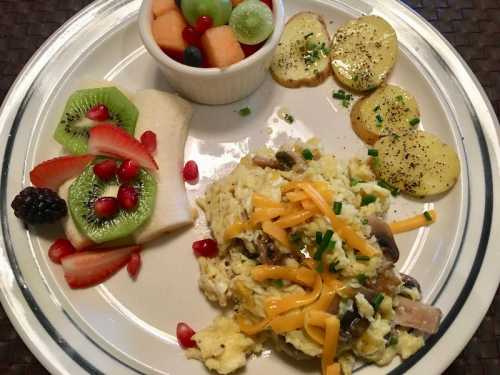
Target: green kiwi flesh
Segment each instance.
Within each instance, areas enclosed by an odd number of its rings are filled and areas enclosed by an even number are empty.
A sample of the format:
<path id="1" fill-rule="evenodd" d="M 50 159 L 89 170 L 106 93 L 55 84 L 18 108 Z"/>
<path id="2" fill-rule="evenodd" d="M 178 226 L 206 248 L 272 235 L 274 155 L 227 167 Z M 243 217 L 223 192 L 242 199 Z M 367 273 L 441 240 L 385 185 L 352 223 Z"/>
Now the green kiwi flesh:
<path id="1" fill-rule="evenodd" d="M 83 122 L 88 126 L 78 126 L 78 123 L 85 119 L 88 111 L 93 107 L 99 104 L 105 105 L 108 109 L 110 118 L 105 122 L 113 123 L 122 128 L 132 135 L 134 135 L 138 115 L 138 111 L 134 104 L 119 90 L 115 87 L 100 88 L 80 90 L 73 93 L 68 100 L 65 107 L 64 112 L 54 134 L 55 140 L 61 144 L 66 150 L 73 154 L 83 154 L 87 153 L 88 131 L 93 124 L 91 120 Z"/>
<path id="2" fill-rule="evenodd" d="M 94 208 L 94 204 L 97 199 L 102 196 L 108 186 L 113 185 L 119 186 L 120 184 L 117 178 L 105 182 L 98 178 L 93 171 L 93 165 L 89 165 L 73 183 L 69 188 L 68 203 L 71 215 L 78 229 L 95 243 L 102 243 L 127 237 L 143 225 L 152 215 L 155 205 L 157 186 L 154 178 L 146 169 L 141 169 L 136 179 L 131 184 L 137 190 L 139 198 L 137 208 L 132 211 L 127 211 L 122 209 L 112 218 L 107 219 L 99 218 L 95 215 Z"/>

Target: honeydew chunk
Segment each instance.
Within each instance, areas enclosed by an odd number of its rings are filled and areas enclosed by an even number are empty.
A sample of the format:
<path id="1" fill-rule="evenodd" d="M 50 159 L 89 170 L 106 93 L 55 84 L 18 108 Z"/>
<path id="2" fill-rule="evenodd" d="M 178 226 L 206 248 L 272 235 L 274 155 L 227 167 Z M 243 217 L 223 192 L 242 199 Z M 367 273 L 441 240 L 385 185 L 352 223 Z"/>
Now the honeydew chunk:
<path id="1" fill-rule="evenodd" d="M 139 116 L 136 127 L 137 136 L 148 130 L 153 131 L 157 137 L 157 150 L 153 155 L 160 169 L 154 173 L 157 180 L 157 198 L 153 214 L 147 223 L 132 235 L 137 243 L 144 243 L 152 240 L 165 233 L 193 223 L 193 217 L 185 186 L 181 173 L 184 162 L 184 149 L 188 128 L 192 115 L 192 107 L 187 101 L 175 95 L 155 90 L 150 89 L 137 92 L 132 100 L 139 110 Z"/>

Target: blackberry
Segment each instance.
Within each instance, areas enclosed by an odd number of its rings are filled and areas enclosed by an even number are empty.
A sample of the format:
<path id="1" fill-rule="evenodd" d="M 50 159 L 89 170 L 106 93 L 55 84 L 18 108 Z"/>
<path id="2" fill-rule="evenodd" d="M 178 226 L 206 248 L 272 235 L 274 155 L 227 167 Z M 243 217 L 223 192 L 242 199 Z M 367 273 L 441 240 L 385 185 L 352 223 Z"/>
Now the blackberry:
<path id="1" fill-rule="evenodd" d="M 62 199 L 52 190 L 44 188 L 27 187 L 16 196 L 12 202 L 11 206 L 14 210 L 15 216 L 29 224 L 34 224 L 51 223 L 60 219 L 67 214 L 67 209 L 66 202 Z"/>

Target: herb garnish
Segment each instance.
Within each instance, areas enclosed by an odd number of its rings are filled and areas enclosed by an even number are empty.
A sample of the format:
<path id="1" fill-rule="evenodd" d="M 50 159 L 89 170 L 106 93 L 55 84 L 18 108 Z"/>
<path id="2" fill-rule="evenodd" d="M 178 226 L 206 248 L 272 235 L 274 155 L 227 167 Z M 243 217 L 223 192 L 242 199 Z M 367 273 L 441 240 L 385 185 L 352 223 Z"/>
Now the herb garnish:
<path id="1" fill-rule="evenodd" d="M 245 107 L 241 109 L 238 112 L 240 116 L 245 117 L 251 114 L 251 109 L 249 107 Z"/>
<path id="2" fill-rule="evenodd" d="M 347 93 L 343 90 L 339 89 L 338 91 L 334 92 L 333 91 L 332 97 L 335 99 L 341 100 L 344 107 L 347 108 L 349 107 L 353 98 L 352 94 Z"/>
<path id="3" fill-rule="evenodd" d="M 371 194 L 368 194 L 362 197 L 361 206 L 365 206 L 375 202 L 377 199 L 377 197 Z"/>
<path id="4" fill-rule="evenodd" d="M 357 261 L 369 261 L 370 259 L 370 257 L 369 256 L 361 255 L 357 255 L 356 258 Z"/>
<path id="5" fill-rule="evenodd" d="M 424 211 L 423 216 L 424 214 L 425 219 L 428 221 L 433 221 L 432 215 L 431 215 L 429 211 Z"/>
<path id="6" fill-rule="evenodd" d="M 400 194 L 400 190 L 397 188 L 392 186 L 383 180 L 380 180 L 377 182 L 378 186 L 379 186 L 390 191 L 392 196 L 397 196 Z"/>
<path id="7" fill-rule="evenodd" d="M 312 160 L 313 158 L 314 157 L 312 152 L 311 151 L 311 150 L 306 148 L 302 151 L 302 155 L 305 160 Z"/>
<path id="8" fill-rule="evenodd" d="M 331 230 L 327 230 L 323 236 L 321 242 L 318 247 L 314 255 L 314 259 L 318 261 L 322 260 L 323 253 L 329 248 L 331 239 L 333 235 L 333 231 Z"/>
<path id="9" fill-rule="evenodd" d="M 294 121 L 294 117 L 288 113 L 285 113 L 284 116 L 284 121 L 290 124 L 292 124 Z"/>
<path id="10" fill-rule="evenodd" d="M 420 123 L 420 119 L 417 117 L 414 118 L 410 120 L 409 121 L 410 125 L 415 126 L 419 124 Z"/>
<path id="11" fill-rule="evenodd" d="M 377 293 L 379 294 L 375 295 L 372 301 L 372 305 L 375 311 L 377 311 L 379 308 L 381 304 L 384 299 L 384 295 L 381 293 Z"/>
<path id="12" fill-rule="evenodd" d="M 277 280 L 273 280 L 273 283 L 276 287 L 281 288 L 284 286 L 283 280 L 279 279 L 275 279 Z"/>
<path id="13" fill-rule="evenodd" d="M 376 149 L 368 149 L 368 155 L 373 157 L 377 157 L 378 155 L 378 150 Z"/>
<path id="14" fill-rule="evenodd" d="M 333 207 L 334 212 L 336 215 L 340 215 L 342 210 L 342 202 L 335 201 Z"/>
<path id="15" fill-rule="evenodd" d="M 379 114 L 377 114 L 376 117 L 376 125 L 377 127 L 381 127 L 383 122 L 383 117 Z"/>
<path id="16" fill-rule="evenodd" d="M 359 284 L 364 285 L 365 285 L 366 282 L 368 278 L 365 274 L 361 273 L 356 276 L 356 278 L 359 283 Z"/>

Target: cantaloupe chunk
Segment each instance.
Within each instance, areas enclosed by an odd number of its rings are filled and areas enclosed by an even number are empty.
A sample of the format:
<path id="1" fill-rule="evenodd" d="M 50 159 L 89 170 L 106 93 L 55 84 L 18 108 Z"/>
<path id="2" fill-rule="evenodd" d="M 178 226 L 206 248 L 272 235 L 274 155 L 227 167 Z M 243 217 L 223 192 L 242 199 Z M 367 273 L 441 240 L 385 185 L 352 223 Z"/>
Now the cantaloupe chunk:
<path id="1" fill-rule="evenodd" d="M 164 14 L 152 21 L 152 32 L 155 39 L 159 46 L 164 49 L 175 52 L 183 52 L 187 45 L 182 36 L 182 31 L 187 25 L 180 11 L 176 9 L 171 9 Z"/>
<path id="2" fill-rule="evenodd" d="M 155 18 L 156 18 L 164 14 L 168 11 L 173 9 L 177 9 L 176 5 L 175 0 L 153 0 L 152 7 L 153 14 Z"/>
<path id="3" fill-rule="evenodd" d="M 244 59 L 245 55 L 231 27 L 226 25 L 208 29 L 202 37 L 201 39 L 202 47 L 207 59 L 209 66 L 223 68 L 238 62 Z"/>

